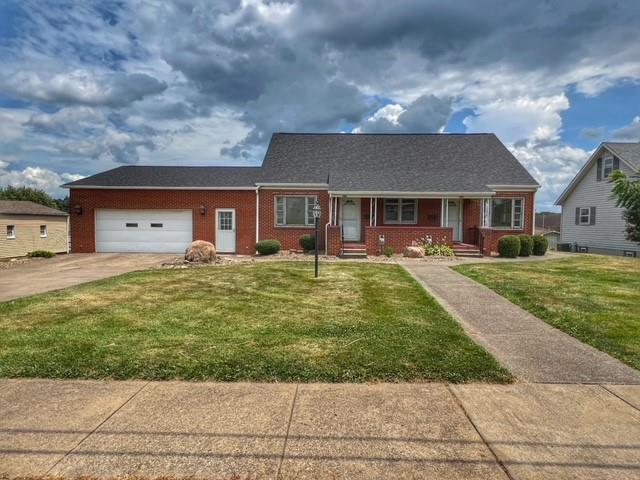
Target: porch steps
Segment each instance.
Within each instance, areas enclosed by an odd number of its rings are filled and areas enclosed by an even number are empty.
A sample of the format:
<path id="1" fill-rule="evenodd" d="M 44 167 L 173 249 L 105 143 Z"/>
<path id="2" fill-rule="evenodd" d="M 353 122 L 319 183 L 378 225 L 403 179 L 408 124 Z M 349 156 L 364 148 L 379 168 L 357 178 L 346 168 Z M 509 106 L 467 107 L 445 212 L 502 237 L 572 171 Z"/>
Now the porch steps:
<path id="1" fill-rule="evenodd" d="M 340 258 L 367 258 L 366 245 L 361 243 L 352 243 L 343 243 L 340 254 Z"/>
<path id="2" fill-rule="evenodd" d="M 476 245 L 467 244 L 463 243 L 455 242 L 454 243 L 453 249 L 455 256 L 462 257 L 467 257 L 476 258 L 483 257 L 479 249 Z"/>

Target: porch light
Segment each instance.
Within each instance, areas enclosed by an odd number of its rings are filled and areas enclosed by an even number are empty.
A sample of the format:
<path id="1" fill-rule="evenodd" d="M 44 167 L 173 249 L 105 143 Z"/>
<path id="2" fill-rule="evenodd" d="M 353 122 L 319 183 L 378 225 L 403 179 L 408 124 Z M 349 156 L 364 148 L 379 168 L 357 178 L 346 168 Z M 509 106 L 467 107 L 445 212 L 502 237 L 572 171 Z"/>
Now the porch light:
<path id="1" fill-rule="evenodd" d="M 73 208 L 75 213 L 78 215 L 82 215 L 82 206 L 79 204 L 75 204 Z"/>
<path id="2" fill-rule="evenodd" d="M 321 215 L 322 211 L 320 204 L 316 198 L 314 205 L 312 209 L 313 213 L 315 228 L 315 277 L 317 278 L 319 275 L 319 266 L 318 261 L 319 263 L 318 252 L 318 235 L 319 219 Z"/>
<path id="3" fill-rule="evenodd" d="M 201 204 L 199 208 L 199 210 L 201 215 L 205 215 L 207 210 L 206 206 L 203 204 Z"/>

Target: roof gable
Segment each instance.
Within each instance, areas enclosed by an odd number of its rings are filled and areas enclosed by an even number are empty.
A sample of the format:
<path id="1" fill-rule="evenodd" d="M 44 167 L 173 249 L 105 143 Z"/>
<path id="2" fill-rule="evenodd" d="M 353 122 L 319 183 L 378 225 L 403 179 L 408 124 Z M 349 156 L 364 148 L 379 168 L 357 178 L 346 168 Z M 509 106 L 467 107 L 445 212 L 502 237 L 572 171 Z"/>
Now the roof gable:
<path id="1" fill-rule="evenodd" d="M 597 147 L 571 181 L 555 202 L 555 205 L 561 205 L 568 197 L 575 188 L 588 172 L 592 165 L 599 157 L 603 155 L 603 152 L 607 152 L 617 157 L 631 168 L 635 170 L 640 169 L 640 143 L 630 142 L 603 142 Z"/>

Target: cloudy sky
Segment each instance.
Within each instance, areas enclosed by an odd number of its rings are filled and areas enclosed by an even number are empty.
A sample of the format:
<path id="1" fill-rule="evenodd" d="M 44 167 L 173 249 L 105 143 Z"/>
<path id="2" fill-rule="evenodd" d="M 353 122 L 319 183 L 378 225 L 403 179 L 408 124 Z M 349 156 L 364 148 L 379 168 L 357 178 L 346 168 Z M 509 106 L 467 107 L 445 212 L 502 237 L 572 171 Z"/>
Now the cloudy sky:
<path id="1" fill-rule="evenodd" d="M 258 165 L 273 131 L 438 132 L 495 132 L 543 186 L 537 208 L 547 209 L 600 140 L 640 141 L 640 3 L 632 1 L 514 1 L 336 0 L 264 2 L 260 1 L 148 0 L 80 2 L 4 0 L 0 5 L 0 183 L 41 187 L 55 195 L 64 195 L 58 184 L 123 164 Z"/>

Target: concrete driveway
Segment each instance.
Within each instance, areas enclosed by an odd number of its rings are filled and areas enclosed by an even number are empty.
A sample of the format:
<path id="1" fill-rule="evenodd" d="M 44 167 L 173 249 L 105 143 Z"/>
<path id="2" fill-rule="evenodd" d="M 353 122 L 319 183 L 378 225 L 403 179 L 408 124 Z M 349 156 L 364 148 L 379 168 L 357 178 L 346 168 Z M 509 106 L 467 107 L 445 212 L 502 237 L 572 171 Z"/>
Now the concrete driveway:
<path id="1" fill-rule="evenodd" d="M 16 264 L 0 270 L 0 302 L 44 292 L 55 290 L 87 282 L 118 275 L 132 271 L 141 270 L 156 267 L 169 260 L 174 259 L 176 255 L 164 254 L 105 254 L 76 254 L 60 255 L 51 259 L 35 259 L 26 263 Z"/>

